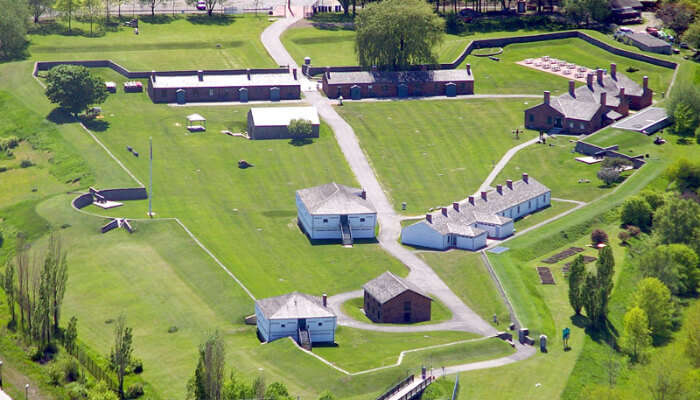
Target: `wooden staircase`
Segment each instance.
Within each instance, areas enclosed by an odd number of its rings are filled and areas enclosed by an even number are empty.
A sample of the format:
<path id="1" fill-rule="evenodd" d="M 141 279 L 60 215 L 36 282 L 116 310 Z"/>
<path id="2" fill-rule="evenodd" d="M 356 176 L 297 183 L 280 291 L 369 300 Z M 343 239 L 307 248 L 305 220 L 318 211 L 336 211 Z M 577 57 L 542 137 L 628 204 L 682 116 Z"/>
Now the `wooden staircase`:
<path id="1" fill-rule="evenodd" d="M 309 351 L 313 350 L 312 349 L 312 344 L 308 330 L 304 329 L 298 329 L 299 345 L 303 348 Z"/>
<path id="2" fill-rule="evenodd" d="M 345 222 L 341 222 L 341 228 L 342 242 L 343 246 L 352 246 L 353 242 L 353 240 L 351 231 L 348 221 L 343 221 Z"/>

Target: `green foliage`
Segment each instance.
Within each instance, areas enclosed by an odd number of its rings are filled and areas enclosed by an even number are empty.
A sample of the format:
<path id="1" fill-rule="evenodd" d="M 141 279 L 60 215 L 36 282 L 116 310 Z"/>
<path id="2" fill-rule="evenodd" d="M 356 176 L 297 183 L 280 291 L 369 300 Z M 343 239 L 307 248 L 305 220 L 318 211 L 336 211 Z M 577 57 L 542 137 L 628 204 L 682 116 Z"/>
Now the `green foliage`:
<path id="1" fill-rule="evenodd" d="M 637 306 L 633 306 L 624 316 L 624 325 L 622 335 L 620 339 L 620 345 L 623 351 L 629 355 L 634 362 L 643 361 L 645 349 L 651 344 L 651 338 L 648 319 L 645 311 Z"/>
<path id="2" fill-rule="evenodd" d="M 663 194 L 661 193 L 650 190 L 645 190 L 640 193 L 640 195 L 648 204 L 652 210 L 656 210 L 663 205 L 665 200 Z"/>
<path id="3" fill-rule="evenodd" d="M 621 211 L 621 221 L 623 225 L 631 225 L 636 226 L 645 231 L 650 231 L 652 220 L 652 209 L 645 199 L 640 196 L 637 196 L 630 198 L 623 203 Z"/>
<path id="4" fill-rule="evenodd" d="M 119 398 L 115 393 L 111 391 L 105 382 L 100 380 L 96 383 L 94 387 L 88 391 L 87 400 L 118 400 Z"/>
<path id="5" fill-rule="evenodd" d="M 68 29 L 70 32 L 72 28 L 71 24 L 73 15 L 78 12 L 81 6 L 82 0 L 56 0 L 53 6 L 54 10 L 61 11 L 64 18 L 67 19 L 68 25 Z"/>
<path id="6" fill-rule="evenodd" d="M 688 191 L 697 191 L 700 186 L 700 161 L 691 161 L 685 158 L 681 158 L 669 166 L 666 171 L 666 175 L 670 181 L 675 182 L 681 193 Z"/>
<path id="7" fill-rule="evenodd" d="M 356 37 L 355 48 L 358 59 L 360 65 L 366 68 L 377 66 L 382 69 L 399 70 L 413 64 L 432 63 L 436 61 L 436 56 L 433 52 L 433 47 L 441 41 L 444 28 L 444 22 L 441 18 L 434 14 L 431 8 L 426 2 L 419 0 L 385 0 L 387 1 L 369 3 L 356 18 Z"/>
<path id="8" fill-rule="evenodd" d="M 657 278 L 667 286 L 673 295 L 695 295 L 700 279 L 700 272 L 698 268 L 699 262 L 697 254 L 689 247 L 683 244 L 672 244 L 670 245 L 661 245 L 652 250 L 645 252 L 640 258 L 639 263 L 639 267 L 644 276 Z"/>
<path id="9" fill-rule="evenodd" d="M 52 0 L 28 0 L 28 6 L 33 18 L 35 24 L 39 22 L 39 19 L 44 13 L 50 9 L 53 2 Z"/>
<path id="10" fill-rule="evenodd" d="M 278 382 L 274 382 L 269 385 L 265 391 L 265 395 L 264 396 L 265 400 L 292 400 L 292 398 L 289 394 L 287 387 L 282 383 Z"/>
<path id="11" fill-rule="evenodd" d="M 319 396 L 318 400 L 335 400 L 337 399 L 330 391 L 326 390 Z M 423 396 L 425 396 L 425 391 L 424 394 Z"/>
<path id="12" fill-rule="evenodd" d="M 646 313 L 650 330 L 655 343 L 668 337 L 674 307 L 671 298 L 670 290 L 657 278 L 645 278 L 638 284 L 634 299 L 634 304 Z"/>
<path id="13" fill-rule="evenodd" d="M 694 136 L 695 130 L 699 125 L 700 121 L 696 112 L 689 104 L 681 103 L 676 108 L 673 114 L 673 124 L 671 128 L 671 132 L 679 136 L 690 137 Z"/>
<path id="14" fill-rule="evenodd" d="M 31 160 L 25 159 L 20 162 L 20 168 L 28 168 L 34 165 Z"/>
<path id="15" fill-rule="evenodd" d="M 124 378 L 126 374 L 128 365 L 130 364 L 133 350 L 132 343 L 133 337 L 131 328 L 126 326 L 126 318 L 123 314 L 120 315 L 115 324 L 114 333 L 114 345 L 112 348 L 110 355 L 110 363 L 112 367 L 116 372 L 118 381 L 118 391 L 120 398 L 124 398 L 124 392 L 123 388 L 124 382 Z"/>
<path id="16" fill-rule="evenodd" d="M 78 335 L 77 328 L 77 318 L 74 316 L 72 316 L 64 333 L 64 346 L 69 352 L 73 352 L 75 347 Z"/>
<path id="17" fill-rule="evenodd" d="M 188 390 L 195 400 L 217 400 L 221 399 L 222 394 L 225 354 L 225 349 L 223 341 L 218 332 L 215 332 L 200 346 L 198 363 L 193 377 L 188 384 Z"/>
<path id="18" fill-rule="evenodd" d="M 222 395 L 222 400 L 234 400 L 251 399 L 255 398 L 255 393 L 252 384 L 246 383 L 236 371 L 232 371 L 228 380 L 223 386 Z"/>
<path id="19" fill-rule="evenodd" d="M 144 395 L 144 389 L 142 384 L 140 383 L 136 383 L 129 385 L 126 391 L 125 396 L 126 399 L 136 399 Z"/>
<path id="20" fill-rule="evenodd" d="M 674 124 L 670 129 L 672 133 L 684 136 L 690 136 L 694 135 L 694 131 L 698 124 L 698 114 L 700 114 L 700 89 L 692 85 L 680 85 L 672 91 L 668 101 L 667 110 Z"/>
<path id="21" fill-rule="evenodd" d="M 47 371 L 48 379 L 49 384 L 56 386 L 61 385 L 63 377 L 63 371 L 61 367 L 58 362 L 52 362 L 49 366 Z"/>
<path id="22" fill-rule="evenodd" d="M 19 143 L 19 138 L 16 136 L 11 136 L 7 137 L 0 137 L 0 151 L 5 151 L 16 147 Z"/>
<path id="23" fill-rule="evenodd" d="M 2 18 L 0 18 L 0 60 L 20 57 L 25 48 L 26 40 L 28 14 L 28 8 L 25 0 L 0 0 L 0 10 L 2 10 Z"/>
<path id="24" fill-rule="evenodd" d="M 588 272 L 585 277 L 583 288 L 583 305 L 587 315 L 594 327 L 600 327 L 604 319 L 604 312 L 602 308 L 603 304 L 602 291 L 599 286 L 596 274 Z"/>
<path id="25" fill-rule="evenodd" d="M 99 104 L 105 101 L 107 97 L 107 92 L 104 84 L 101 79 L 91 74 L 88 68 L 82 66 L 72 65 L 59 65 L 50 69 L 47 76 L 47 83 L 46 94 L 51 102 L 57 104 L 67 111 L 76 115 L 81 112 L 86 110 L 90 105 Z"/>
<path id="26" fill-rule="evenodd" d="M 612 250 L 610 246 L 606 246 L 599 251 L 598 260 L 596 261 L 596 265 L 598 285 L 601 291 L 600 298 L 601 303 L 600 307 L 602 315 L 602 318 L 606 318 L 608 311 L 608 302 L 613 289 L 614 284 L 613 282 L 615 261 Z"/>
<path id="27" fill-rule="evenodd" d="M 591 234 L 591 243 L 595 245 L 600 244 L 608 243 L 608 236 L 606 232 L 601 229 L 594 229 Z"/>
<path id="28" fill-rule="evenodd" d="M 14 262 L 10 261 L 7 265 L 3 277 L 3 290 L 4 290 L 8 308 L 10 311 L 11 319 L 11 323 L 14 323 L 16 321 L 15 308 L 15 299 L 16 295 L 15 284 L 15 267 Z"/>
<path id="29" fill-rule="evenodd" d="M 700 20 L 697 21 L 690 25 L 686 31 L 683 36 L 683 41 L 685 41 L 690 47 L 695 48 L 700 48 Z"/>
<path id="30" fill-rule="evenodd" d="M 665 204 L 654 213 L 654 231 L 663 243 L 683 243 L 691 245 L 697 252 L 700 245 L 700 204 L 688 199 L 684 199 L 677 197 L 672 197 L 667 200 Z"/>
<path id="31" fill-rule="evenodd" d="M 683 328 L 682 339 L 685 353 L 689 358 L 691 362 L 696 368 L 700 368 L 700 335 L 697 334 L 700 332 L 700 302 L 695 302 L 687 311 Z"/>
<path id="32" fill-rule="evenodd" d="M 292 119 L 288 126 L 288 130 L 291 137 L 296 138 L 306 138 L 312 135 L 313 131 L 313 127 L 311 121 L 300 119 Z"/>
<path id="33" fill-rule="evenodd" d="M 569 292 L 568 292 L 570 304 L 576 314 L 579 315 L 584 303 L 584 294 L 582 286 L 585 279 L 585 275 L 586 271 L 583 256 L 579 255 L 575 259 L 571 265 L 568 277 L 569 283 Z"/>
<path id="34" fill-rule="evenodd" d="M 68 357 L 62 362 L 61 367 L 62 375 L 65 382 L 72 382 L 77 381 L 80 377 L 80 366 L 78 362 L 74 357 Z"/>
<path id="35" fill-rule="evenodd" d="M 597 178 L 603 181 L 606 186 L 609 187 L 620 179 L 620 173 L 618 169 L 605 167 L 603 165 L 597 173 Z"/>
<path id="36" fill-rule="evenodd" d="M 603 22 L 610 16 L 610 8 L 608 2 L 604 0 L 566 0 L 564 3 L 564 8 L 565 14 L 569 19 L 578 24 L 582 23 L 590 24 L 593 22 Z"/>
<path id="37" fill-rule="evenodd" d="M 261 399 L 264 398 L 266 390 L 266 384 L 265 380 L 263 376 L 257 376 L 254 380 L 252 386 L 253 393 L 257 399 Z"/>

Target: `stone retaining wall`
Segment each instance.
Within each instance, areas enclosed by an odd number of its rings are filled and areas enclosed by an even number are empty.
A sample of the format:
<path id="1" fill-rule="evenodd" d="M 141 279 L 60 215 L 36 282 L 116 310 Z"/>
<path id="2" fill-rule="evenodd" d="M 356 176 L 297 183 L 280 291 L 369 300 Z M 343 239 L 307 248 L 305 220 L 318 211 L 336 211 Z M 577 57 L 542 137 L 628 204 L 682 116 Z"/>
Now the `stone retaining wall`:
<path id="1" fill-rule="evenodd" d="M 581 141 L 576 141 L 575 152 L 589 156 L 597 156 L 601 155 L 605 157 L 616 158 L 622 158 L 632 163 L 633 169 L 639 169 L 646 163 L 643 155 L 631 156 L 618 152 L 619 146 L 615 145 L 605 148 Z"/>
<path id="2" fill-rule="evenodd" d="M 90 192 L 81 195 L 75 198 L 72 202 L 73 206 L 78 209 L 81 209 L 93 203 L 93 193 L 102 196 L 105 200 L 112 201 L 117 201 L 140 200 L 149 198 L 146 188 L 138 187 L 140 188 L 122 188 L 99 190 L 90 187 Z"/>
<path id="3" fill-rule="evenodd" d="M 93 203 L 93 197 L 91 193 L 87 193 L 81 195 L 77 197 L 72 201 L 73 205 L 76 209 L 81 209 Z"/>

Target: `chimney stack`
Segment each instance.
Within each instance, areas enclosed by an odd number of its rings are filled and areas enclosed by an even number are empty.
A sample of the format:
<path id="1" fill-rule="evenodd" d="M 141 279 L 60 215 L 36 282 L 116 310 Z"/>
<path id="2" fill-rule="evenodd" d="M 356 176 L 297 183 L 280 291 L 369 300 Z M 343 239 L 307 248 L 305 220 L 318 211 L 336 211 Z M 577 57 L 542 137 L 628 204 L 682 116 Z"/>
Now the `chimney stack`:
<path id="1" fill-rule="evenodd" d="M 569 80 L 569 93 L 571 97 L 575 97 L 575 81 L 573 80 Z"/>
<path id="2" fill-rule="evenodd" d="M 327 294 L 325 293 L 322 294 L 323 307 L 327 307 Z"/>
<path id="3" fill-rule="evenodd" d="M 475 201 L 474 196 L 470 196 L 469 195 L 468 200 L 471 205 L 474 205 L 475 203 Z"/>
<path id="4" fill-rule="evenodd" d="M 499 183 L 496 187 L 497 191 L 499 194 L 503 194 L 503 186 L 500 184 Z"/>
<path id="5" fill-rule="evenodd" d="M 297 77 L 297 69 L 295 68 L 292 69 L 293 79 L 295 80 L 299 79 Z"/>
<path id="6" fill-rule="evenodd" d="M 615 63 L 611 63 L 610 66 L 610 76 L 614 79 L 616 80 L 616 65 Z"/>
<path id="7" fill-rule="evenodd" d="M 606 105 L 607 107 L 606 101 L 607 97 L 607 93 L 605 92 L 601 92 L 600 95 L 600 104 L 605 107 Z"/>
<path id="8" fill-rule="evenodd" d="M 621 100 L 623 100 L 625 96 L 625 89 L 624 87 L 620 87 L 619 92 L 619 96 Z"/>
<path id="9" fill-rule="evenodd" d="M 529 183 L 529 177 L 528 173 L 523 173 L 522 175 L 522 179 L 525 183 Z"/>
<path id="10" fill-rule="evenodd" d="M 549 104 L 550 102 L 550 91 L 544 91 L 544 98 L 543 100 L 544 104 Z"/>
<path id="11" fill-rule="evenodd" d="M 331 75 L 330 66 L 326 66 L 325 69 L 326 78 L 329 79 L 330 79 Z"/>
<path id="12" fill-rule="evenodd" d="M 593 73 L 589 71 L 587 74 L 587 86 L 591 89 L 593 85 Z"/>
<path id="13" fill-rule="evenodd" d="M 446 217 L 447 217 L 448 213 L 448 209 L 446 207 L 442 207 L 441 210 L 442 215 Z"/>
<path id="14" fill-rule="evenodd" d="M 599 85 L 603 86 L 603 70 L 599 68 L 599 69 L 596 70 L 597 81 Z"/>
<path id="15" fill-rule="evenodd" d="M 428 223 L 432 223 L 432 215 L 430 214 L 426 214 L 426 220 Z"/>
<path id="16" fill-rule="evenodd" d="M 197 71 L 198 79 L 199 81 L 203 81 L 203 74 L 204 76 L 203 70 L 199 70 Z"/>
<path id="17" fill-rule="evenodd" d="M 471 66 L 468 62 L 466 65 L 466 70 L 468 75 L 471 75 Z"/>
<path id="18" fill-rule="evenodd" d="M 366 191 L 367 190 L 363 189 L 360 195 L 361 198 L 366 200 Z"/>
<path id="19" fill-rule="evenodd" d="M 151 72 L 151 77 L 153 82 L 157 81 L 156 80 L 156 72 L 157 71 L 153 70 Z"/>
<path id="20" fill-rule="evenodd" d="M 247 76 L 247 80 L 251 80 L 251 71 L 249 67 L 248 69 L 246 69 Z"/>
<path id="21" fill-rule="evenodd" d="M 487 201 L 487 192 L 485 191 L 481 191 L 481 198 L 485 201 Z"/>
<path id="22" fill-rule="evenodd" d="M 646 92 L 648 91 L 648 76 L 644 76 L 643 79 L 643 91 Z"/>
<path id="23" fill-rule="evenodd" d="M 452 204 L 455 211 L 459 212 L 460 211 L 460 207 L 458 202 L 453 202 L 453 204 Z"/>
<path id="24" fill-rule="evenodd" d="M 513 183 L 511 179 L 507 179 L 509 180 L 506 180 L 506 184 L 508 188 L 512 190 L 513 188 Z"/>

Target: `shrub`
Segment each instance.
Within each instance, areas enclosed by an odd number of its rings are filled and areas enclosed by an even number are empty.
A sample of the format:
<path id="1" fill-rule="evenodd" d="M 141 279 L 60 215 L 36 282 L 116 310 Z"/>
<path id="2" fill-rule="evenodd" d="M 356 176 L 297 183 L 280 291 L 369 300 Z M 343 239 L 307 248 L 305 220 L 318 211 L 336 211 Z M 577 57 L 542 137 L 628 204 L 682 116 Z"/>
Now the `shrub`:
<path id="1" fill-rule="evenodd" d="M 3 172 L 7 171 L 7 167 L 5 166 L 0 166 L 0 173 Z"/>
<path id="2" fill-rule="evenodd" d="M 132 358 L 132 360 L 129 366 L 130 371 L 135 374 L 139 374 L 143 372 L 143 364 L 142 360 L 136 358 Z"/>
<path id="3" fill-rule="evenodd" d="M 58 386 L 62 383 L 63 373 L 61 366 L 54 362 L 49 365 L 47 373 L 48 377 L 48 381 L 50 385 Z"/>
<path id="4" fill-rule="evenodd" d="M 591 238 L 592 244 L 596 245 L 602 243 L 608 243 L 608 237 L 607 233 L 600 229 L 594 229 L 591 234 Z"/>
<path id="5" fill-rule="evenodd" d="M 623 225 L 634 225 L 646 231 L 651 227 L 652 219 L 652 210 L 650 206 L 643 197 L 636 196 L 626 200 L 623 204 L 621 212 L 621 221 Z"/>
<path id="6" fill-rule="evenodd" d="M 31 160 L 25 159 L 20 162 L 20 167 L 22 168 L 26 168 L 30 167 L 34 165 Z"/>
<path id="7" fill-rule="evenodd" d="M 63 376 L 66 382 L 72 382 L 77 381 L 80 377 L 80 368 L 78 362 L 73 358 L 68 358 L 63 365 Z"/>
<path id="8" fill-rule="evenodd" d="M 37 347 L 30 347 L 27 352 L 29 356 L 30 359 L 35 362 L 42 360 L 43 356 L 43 352 Z"/>
<path id="9" fill-rule="evenodd" d="M 87 398 L 88 392 L 85 386 L 76 382 L 74 382 L 67 385 L 67 395 L 70 400 L 83 400 Z"/>
<path id="10" fill-rule="evenodd" d="M 620 178 L 620 174 L 618 170 L 614 168 L 603 167 L 598 171 L 597 176 L 600 180 L 604 182 L 606 186 L 610 186 L 614 183 Z"/>
<path id="11" fill-rule="evenodd" d="M 618 235 L 618 237 L 622 244 L 626 244 L 630 237 L 630 234 L 626 231 L 620 231 Z"/>
<path id="12" fill-rule="evenodd" d="M 633 225 L 631 225 L 627 227 L 627 231 L 631 237 L 637 237 L 641 232 L 640 228 L 637 227 Z"/>
<path id="13" fill-rule="evenodd" d="M 288 129 L 291 137 L 296 138 L 305 138 L 311 136 L 313 132 L 313 129 L 311 121 L 300 119 L 294 119 L 289 122 Z"/>
<path id="14" fill-rule="evenodd" d="M 4 150 L 3 151 L 11 149 L 16 147 L 19 143 L 19 139 L 15 136 L 9 136 L 11 137 L 0 138 L 0 150 Z"/>
<path id="15" fill-rule="evenodd" d="M 144 390 L 142 384 L 138 383 L 134 383 L 128 387 L 125 393 L 125 398 L 128 399 L 135 399 L 140 397 L 144 395 Z"/>
<path id="16" fill-rule="evenodd" d="M 465 24 L 458 14 L 451 12 L 445 17 L 446 25 L 446 32 L 450 34 L 457 34 L 463 32 L 465 29 Z"/>
<path id="17" fill-rule="evenodd" d="M 178 331 L 178 327 L 176 326 L 170 326 L 168 329 L 168 333 L 174 333 Z"/>

